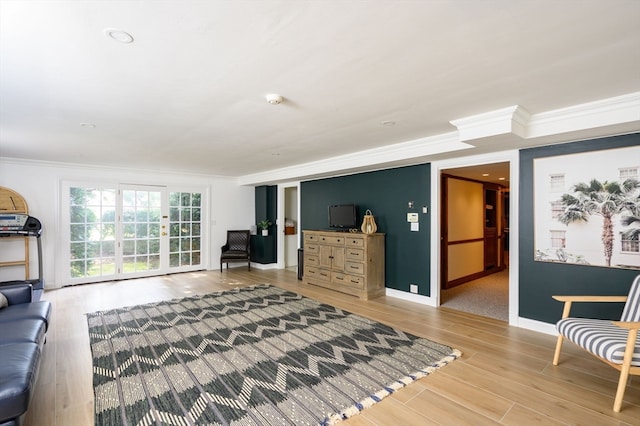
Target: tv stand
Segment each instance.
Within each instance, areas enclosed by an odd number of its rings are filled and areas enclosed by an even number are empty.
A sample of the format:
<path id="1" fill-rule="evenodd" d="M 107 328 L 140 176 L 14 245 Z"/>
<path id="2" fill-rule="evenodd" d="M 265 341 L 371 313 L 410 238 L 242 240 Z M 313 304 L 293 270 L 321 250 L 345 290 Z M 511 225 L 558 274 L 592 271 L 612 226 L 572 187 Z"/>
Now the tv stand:
<path id="1" fill-rule="evenodd" d="M 355 296 L 365 300 L 382 296 L 385 292 L 385 256 L 384 247 L 385 235 L 381 233 L 372 234 L 356 233 L 335 230 L 327 231 L 318 231 L 304 230 L 304 266 L 303 283 L 310 285 L 315 285 Z"/>

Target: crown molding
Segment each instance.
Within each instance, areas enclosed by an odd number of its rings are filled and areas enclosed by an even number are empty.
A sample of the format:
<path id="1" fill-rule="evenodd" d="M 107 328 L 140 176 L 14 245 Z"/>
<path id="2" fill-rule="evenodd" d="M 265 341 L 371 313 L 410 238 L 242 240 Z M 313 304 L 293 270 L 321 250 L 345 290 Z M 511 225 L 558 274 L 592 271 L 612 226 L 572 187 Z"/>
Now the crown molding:
<path id="1" fill-rule="evenodd" d="M 517 105 L 459 119 L 451 120 L 450 123 L 457 127 L 461 141 L 467 141 L 507 134 L 514 134 L 519 137 L 524 138 L 526 134 L 526 130 L 530 115 L 523 107 Z"/>
<path id="2" fill-rule="evenodd" d="M 377 166 L 381 168 L 396 162 L 473 148 L 473 146 L 460 141 L 457 132 L 453 132 L 417 139 L 405 142 L 367 150 L 317 161 L 300 164 L 294 166 L 257 173 L 243 176 L 238 179 L 239 185 L 257 185 L 267 183 L 273 183 L 290 180 L 299 180 L 353 173 L 364 169 L 371 170 Z"/>
<path id="3" fill-rule="evenodd" d="M 637 122 L 640 130 L 640 91 L 624 95 L 559 109 L 553 110 L 532 115 L 527 126 L 527 138 L 535 138 L 609 126 Z"/>

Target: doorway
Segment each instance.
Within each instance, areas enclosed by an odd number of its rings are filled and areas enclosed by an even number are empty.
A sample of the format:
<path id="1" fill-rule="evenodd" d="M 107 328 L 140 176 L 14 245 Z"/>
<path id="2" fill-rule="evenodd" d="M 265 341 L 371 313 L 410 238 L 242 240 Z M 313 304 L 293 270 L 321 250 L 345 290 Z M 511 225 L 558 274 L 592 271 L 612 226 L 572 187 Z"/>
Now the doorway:
<path id="1" fill-rule="evenodd" d="M 301 230 L 299 218 L 299 182 L 278 184 L 278 207 L 277 217 L 284 219 L 279 219 L 277 228 L 283 237 L 278 239 L 278 244 L 277 269 L 287 269 L 293 271 L 297 271 L 298 263 L 298 250 L 300 246 L 300 242 Z"/>
<path id="2" fill-rule="evenodd" d="M 201 190 L 181 190 L 159 186 L 116 184 L 92 185 L 81 183 L 63 182 L 62 234 L 69 245 L 62 251 L 64 258 L 65 284 L 78 284 L 120 279 L 134 278 L 203 269 L 205 256 L 203 239 L 206 234 L 203 228 L 206 204 Z"/>
<path id="3" fill-rule="evenodd" d="M 440 272 L 440 306 L 505 321 L 509 321 L 509 243 L 508 239 L 510 206 L 509 202 L 510 166 L 509 162 L 501 162 L 444 169 L 440 170 L 441 189 L 440 194 L 441 217 L 440 222 Z"/>

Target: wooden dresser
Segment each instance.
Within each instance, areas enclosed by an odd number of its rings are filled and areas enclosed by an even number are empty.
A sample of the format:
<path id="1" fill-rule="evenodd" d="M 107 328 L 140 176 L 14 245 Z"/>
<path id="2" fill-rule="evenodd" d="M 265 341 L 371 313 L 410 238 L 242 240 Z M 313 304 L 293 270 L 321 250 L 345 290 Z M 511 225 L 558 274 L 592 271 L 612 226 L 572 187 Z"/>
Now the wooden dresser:
<path id="1" fill-rule="evenodd" d="M 381 233 L 367 235 L 362 233 L 348 233 L 325 231 L 314 231 L 304 230 L 304 283 L 327 288 L 366 299 L 376 298 L 385 294 L 385 235 Z"/>

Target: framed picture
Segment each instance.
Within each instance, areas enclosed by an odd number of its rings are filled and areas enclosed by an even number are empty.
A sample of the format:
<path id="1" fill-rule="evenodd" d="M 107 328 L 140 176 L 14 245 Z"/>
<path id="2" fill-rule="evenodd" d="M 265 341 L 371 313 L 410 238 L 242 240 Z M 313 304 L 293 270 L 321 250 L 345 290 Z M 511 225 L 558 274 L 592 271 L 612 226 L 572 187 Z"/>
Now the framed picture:
<path id="1" fill-rule="evenodd" d="M 629 147 L 534 159 L 534 261 L 556 262 L 640 270 L 640 146 Z"/>

